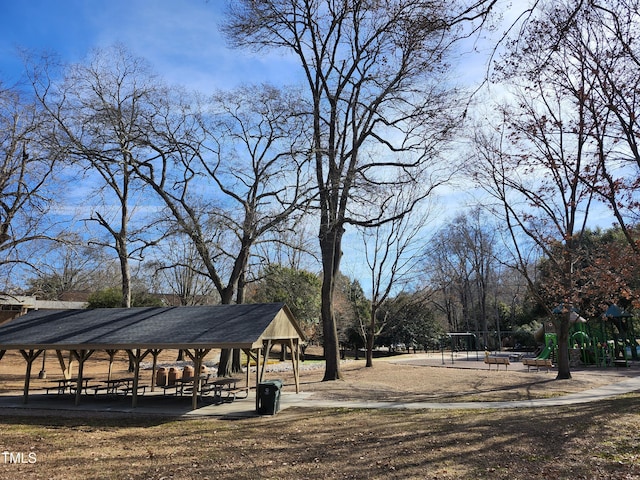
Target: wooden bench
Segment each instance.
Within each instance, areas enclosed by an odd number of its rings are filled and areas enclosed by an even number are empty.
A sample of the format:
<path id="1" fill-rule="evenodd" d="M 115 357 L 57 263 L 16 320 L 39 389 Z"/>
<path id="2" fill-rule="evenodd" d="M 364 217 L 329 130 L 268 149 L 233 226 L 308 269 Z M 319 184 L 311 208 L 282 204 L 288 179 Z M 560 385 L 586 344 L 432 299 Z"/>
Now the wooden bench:
<path id="1" fill-rule="evenodd" d="M 230 401 L 234 401 L 237 397 L 238 394 L 243 393 L 244 393 L 244 396 L 239 398 L 246 398 L 248 397 L 249 389 L 248 387 L 238 387 L 240 388 L 236 388 L 225 390 L 222 392 L 226 394 L 226 398 L 230 400 Z"/>
<path id="2" fill-rule="evenodd" d="M 627 360 L 623 359 L 618 359 L 614 360 L 614 365 L 616 368 L 625 367 L 629 367 Z"/>
<path id="3" fill-rule="evenodd" d="M 496 365 L 496 369 L 499 369 L 499 365 L 505 365 L 505 369 L 507 369 L 510 364 L 509 357 L 487 356 L 489 355 L 485 356 L 484 363 L 489 365 L 489 371 L 491 368 L 491 364 Z"/>
<path id="4" fill-rule="evenodd" d="M 101 392 L 109 393 L 114 394 L 116 393 L 113 387 L 105 385 L 99 385 L 97 386 L 93 386 L 89 387 L 90 389 L 94 391 L 94 395 L 98 395 Z"/>
<path id="5" fill-rule="evenodd" d="M 121 392 L 121 394 L 125 396 L 133 392 L 134 389 L 132 385 L 127 387 L 123 387 L 119 389 L 119 392 Z M 139 394 L 144 395 L 146 391 L 146 385 L 138 385 L 137 389 L 138 393 Z"/>
<path id="6" fill-rule="evenodd" d="M 552 366 L 551 359 L 530 358 L 526 358 L 522 360 L 522 364 L 527 366 L 527 370 L 528 372 L 533 365 L 539 371 L 540 367 L 546 367 L 547 373 Z"/>
<path id="7" fill-rule="evenodd" d="M 52 391 L 59 395 L 65 394 L 68 389 L 70 392 L 70 385 L 68 384 L 62 384 L 55 386 L 45 387 L 46 393 L 47 395 L 51 394 Z"/>

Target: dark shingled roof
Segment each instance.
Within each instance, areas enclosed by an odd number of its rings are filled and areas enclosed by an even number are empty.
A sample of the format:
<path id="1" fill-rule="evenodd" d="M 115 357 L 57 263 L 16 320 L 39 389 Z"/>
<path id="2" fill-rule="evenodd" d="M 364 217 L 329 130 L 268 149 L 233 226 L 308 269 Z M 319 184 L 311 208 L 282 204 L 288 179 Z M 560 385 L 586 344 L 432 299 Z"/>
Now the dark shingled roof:
<path id="1" fill-rule="evenodd" d="M 283 303 L 156 308 L 131 308 L 68 310 L 35 310 L 0 326 L 0 350 L 21 349 L 57 349 L 62 350 L 82 348 L 90 349 L 181 348 L 258 348 L 264 340 L 304 339 L 303 333 L 287 307 Z"/>

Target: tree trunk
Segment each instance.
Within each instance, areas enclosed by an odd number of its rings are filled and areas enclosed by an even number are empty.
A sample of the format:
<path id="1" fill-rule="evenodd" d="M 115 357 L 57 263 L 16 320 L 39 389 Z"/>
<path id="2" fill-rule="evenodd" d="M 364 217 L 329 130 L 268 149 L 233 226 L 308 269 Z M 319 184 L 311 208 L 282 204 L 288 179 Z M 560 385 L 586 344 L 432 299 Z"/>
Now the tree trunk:
<path id="1" fill-rule="evenodd" d="M 373 304 L 370 312 L 371 316 L 369 326 L 366 332 L 366 339 L 365 337 L 366 345 L 366 367 L 373 367 L 373 350 L 375 341 L 376 329 L 376 318 L 378 309 L 376 304 Z"/>
<path id="2" fill-rule="evenodd" d="M 241 351 L 237 349 L 222 349 L 217 372 L 218 377 L 230 377 L 238 373 L 242 373 L 241 355 Z M 242 272 L 239 276 L 237 282 L 230 282 L 221 295 L 221 304 L 232 304 L 234 289 L 233 287 L 234 283 L 238 286 L 237 290 L 236 303 L 241 304 L 244 300 L 244 270 L 246 266 L 246 262 L 244 260 Z"/>
<path id="3" fill-rule="evenodd" d="M 569 335 L 570 323 L 571 307 L 567 312 L 562 314 L 557 330 L 557 342 L 558 346 L 557 361 L 557 365 L 558 371 L 556 379 L 560 380 L 563 379 L 571 379 L 569 359 Z"/>
<path id="4" fill-rule="evenodd" d="M 321 315 L 323 330 L 323 343 L 326 366 L 323 381 L 328 381 L 341 379 L 339 342 L 333 306 L 333 299 L 335 287 L 335 280 L 339 270 L 341 251 L 342 227 L 330 226 L 324 225 L 320 226 L 320 246 L 322 254 L 323 274 L 323 279 L 321 291 Z"/>
<path id="5" fill-rule="evenodd" d="M 132 296 L 131 289 L 131 272 L 126 253 L 120 253 L 119 256 L 122 279 L 122 307 L 127 308 L 131 308 L 131 300 Z"/>
<path id="6" fill-rule="evenodd" d="M 334 318 L 334 314 L 332 302 L 327 299 L 333 295 L 333 288 L 329 285 L 325 288 L 323 284 L 322 293 L 322 302 L 321 313 L 323 328 L 323 339 L 324 353 L 326 364 L 323 381 L 337 380 L 342 378 L 340 370 L 340 358 L 339 345 L 336 324 Z"/>
<path id="7" fill-rule="evenodd" d="M 231 373 L 234 374 L 242 373 L 243 372 L 242 368 L 241 357 L 241 350 L 239 349 L 233 349 L 232 352 L 232 358 Z"/>
<path id="8" fill-rule="evenodd" d="M 127 308 L 131 308 L 131 273 L 130 266 L 128 261 L 129 257 L 128 246 L 128 219 L 129 221 L 128 206 L 129 176 L 125 166 L 125 171 L 122 188 L 120 220 L 120 229 L 118 233 L 114 232 L 117 253 L 119 258 L 121 272 L 122 288 L 122 307 Z M 107 223 L 102 219 L 104 224 L 108 230 L 111 230 Z"/>
<path id="9" fill-rule="evenodd" d="M 232 368 L 231 370 L 232 363 L 231 359 L 232 349 L 222 349 L 221 351 L 218 368 L 217 375 L 219 377 L 228 377 L 232 376 Z"/>
<path id="10" fill-rule="evenodd" d="M 366 349 L 366 367 L 372 367 L 373 365 L 373 355 L 374 339 L 374 335 L 373 328 L 371 331 L 367 333 L 366 344 L 367 342 Z"/>
<path id="11" fill-rule="evenodd" d="M 232 367 L 232 349 L 222 349 L 221 351 L 217 374 L 218 377 L 228 377 L 232 376 L 233 372 Z M 229 284 L 227 287 L 220 292 L 221 296 L 221 304 L 231 304 L 233 297 L 233 288 L 229 288 Z"/>

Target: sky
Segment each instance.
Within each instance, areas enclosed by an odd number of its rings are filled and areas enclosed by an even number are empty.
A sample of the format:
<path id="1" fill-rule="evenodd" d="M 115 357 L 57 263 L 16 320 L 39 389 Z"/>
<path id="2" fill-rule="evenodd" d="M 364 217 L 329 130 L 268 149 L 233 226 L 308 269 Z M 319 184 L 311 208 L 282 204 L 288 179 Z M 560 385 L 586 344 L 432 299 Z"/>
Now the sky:
<path id="1" fill-rule="evenodd" d="M 136 56 L 146 59 L 157 73 L 171 83 L 207 93 L 219 89 L 232 88 L 242 83 L 271 82 L 275 84 L 293 84 L 300 73 L 299 65 L 296 59 L 278 52 L 262 52 L 258 55 L 244 50 L 240 52 L 229 48 L 217 28 L 224 17 L 226 0 L 31 0 L 24 1 L 0 0 L 0 80 L 7 86 L 20 81 L 23 74 L 23 64 L 18 50 L 26 49 L 35 53 L 50 52 L 59 55 L 64 62 L 81 62 L 95 47 L 107 47 L 120 42 Z M 359 261 L 348 265 L 359 249 L 357 242 L 346 242 L 343 266 L 347 274 L 357 275 L 355 265 L 363 265 Z M 463 60 L 466 73 L 483 71 L 482 60 L 475 63 L 468 57 Z"/>
<path id="2" fill-rule="evenodd" d="M 257 55 L 229 49 L 217 29 L 223 15 L 225 1 L 221 0 L 32 0 L 26 1 L 0 0 L 0 77 L 6 85 L 19 81 L 22 71 L 22 62 L 17 52 L 24 48 L 37 52 L 48 51 L 59 54 L 63 60 L 71 62 L 81 61 L 93 48 L 110 46 L 120 42 L 135 54 L 148 60 L 156 71 L 170 82 L 205 91 L 211 91 L 215 88 L 229 88 L 243 82 L 256 82 L 291 83 L 291 76 L 298 70 L 293 58 L 274 53 Z"/>
<path id="3" fill-rule="evenodd" d="M 261 52 L 257 54 L 245 50 L 241 52 L 229 48 L 218 30 L 219 24 L 223 20 L 226 0 L 31 0 L 24 1 L 0 0 L 0 78 L 6 85 L 20 80 L 23 66 L 17 49 L 26 49 L 36 52 L 49 51 L 59 54 L 65 62 L 80 62 L 93 48 L 122 43 L 134 54 L 149 61 L 156 71 L 170 82 L 207 92 L 217 88 L 231 88 L 245 82 L 256 83 L 267 81 L 277 84 L 290 84 L 295 82 L 300 70 L 298 61 L 293 56 L 277 52 Z M 487 49 L 478 53 L 478 42 L 474 42 L 472 54 L 461 56 L 459 79 L 473 81 L 485 73 Z M 515 17 L 515 9 L 507 10 L 506 22 Z"/>
<path id="4" fill-rule="evenodd" d="M 23 48 L 38 53 L 44 51 L 56 53 L 66 62 L 80 62 L 94 47 L 107 47 L 121 42 L 135 55 L 146 59 L 160 76 L 173 83 L 204 92 L 235 87 L 242 83 L 270 82 L 281 85 L 295 83 L 300 70 L 295 58 L 277 52 L 256 54 L 229 49 L 218 30 L 224 11 L 225 0 L 0 0 L 0 81 L 6 85 L 11 85 L 20 81 L 23 67 L 18 51 Z M 487 50 L 476 55 L 464 55 L 457 66 L 463 79 L 470 84 L 485 73 Z M 463 206 L 462 192 L 458 189 L 448 194 L 450 203 Z M 346 243 L 345 260 L 351 256 L 349 250 L 358 250 L 355 244 Z M 344 261 L 343 266 L 348 273 L 350 266 Z"/>

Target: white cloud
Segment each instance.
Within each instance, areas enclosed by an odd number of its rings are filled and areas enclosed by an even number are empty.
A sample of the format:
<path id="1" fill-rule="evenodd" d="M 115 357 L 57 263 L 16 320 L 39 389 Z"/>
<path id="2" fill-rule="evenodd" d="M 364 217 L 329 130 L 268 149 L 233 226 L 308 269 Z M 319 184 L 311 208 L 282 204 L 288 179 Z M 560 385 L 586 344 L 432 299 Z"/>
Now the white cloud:
<path id="1" fill-rule="evenodd" d="M 117 42 L 125 44 L 133 53 L 148 60 L 157 71 L 171 83 L 206 92 L 219 88 L 230 88 L 242 83 L 254 83 L 268 81 L 284 84 L 291 83 L 291 72 L 295 66 L 293 59 L 274 53 L 254 55 L 249 52 L 240 53 L 228 47 L 218 28 L 223 16 L 221 5 L 215 2 L 191 2 L 187 3 L 164 0 L 149 2 L 135 0 L 128 2 L 117 1 L 105 4 L 106 8 L 92 18 L 91 23 L 96 30 L 96 46 L 107 46 Z"/>

